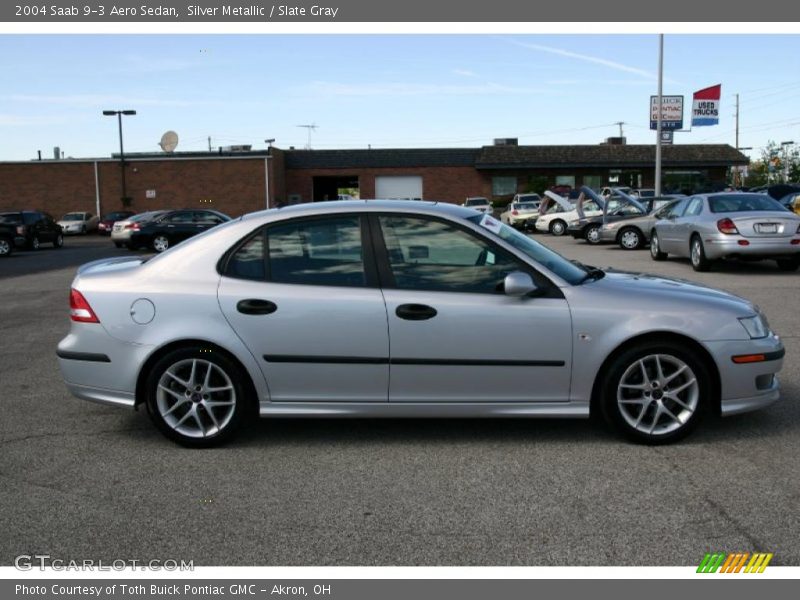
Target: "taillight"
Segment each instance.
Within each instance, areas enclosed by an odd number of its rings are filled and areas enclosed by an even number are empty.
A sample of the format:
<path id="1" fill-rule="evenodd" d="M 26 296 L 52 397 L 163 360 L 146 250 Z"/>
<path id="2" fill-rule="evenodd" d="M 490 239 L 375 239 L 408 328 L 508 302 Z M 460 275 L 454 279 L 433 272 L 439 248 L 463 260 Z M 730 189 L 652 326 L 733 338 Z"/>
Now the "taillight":
<path id="1" fill-rule="evenodd" d="M 86 299 L 80 292 L 74 289 L 71 289 L 70 294 L 70 317 L 72 321 L 88 323 L 99 323 L 99 320 Z"/>
<path id="2" fill-rule="evenodd" d="M 132 223 L 125 226 L 125 229 L 136 230 L 140 230 L 140 227 L 138 223 Z"/>
<path id="3" fill-rule="evenodd" d="M 16 227 L 16 231 L 18 235 L 23 236 L 25 235 L 25 226 L 23 225 L 19 225 Z"/>
<path id="4" fill-rule="evenodd" d="M 724 218 L 717 222 L 717 226 L 719 231 L 724 234 L 739 234 L 738 230 L 732 220 L 728 218 Z"/>
<path id="5" fill-rule="evenodd" d="M 515 216 L 519 214 L 518 210 L 512 210 L 511 214 Z"/>

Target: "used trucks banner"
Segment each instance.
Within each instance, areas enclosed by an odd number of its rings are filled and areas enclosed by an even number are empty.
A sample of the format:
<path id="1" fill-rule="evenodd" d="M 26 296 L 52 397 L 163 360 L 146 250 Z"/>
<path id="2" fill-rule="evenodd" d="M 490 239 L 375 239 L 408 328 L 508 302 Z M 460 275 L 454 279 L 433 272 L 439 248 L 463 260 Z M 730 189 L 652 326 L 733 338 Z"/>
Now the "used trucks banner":
<path id="1" fill-rule="evenodd" d="M 721 83 L 698 91 L 693 94 L 692 122 L 691 123 L 692 127 L 717 125 L 719 122 L 719 115 L 721 91 Z"/>

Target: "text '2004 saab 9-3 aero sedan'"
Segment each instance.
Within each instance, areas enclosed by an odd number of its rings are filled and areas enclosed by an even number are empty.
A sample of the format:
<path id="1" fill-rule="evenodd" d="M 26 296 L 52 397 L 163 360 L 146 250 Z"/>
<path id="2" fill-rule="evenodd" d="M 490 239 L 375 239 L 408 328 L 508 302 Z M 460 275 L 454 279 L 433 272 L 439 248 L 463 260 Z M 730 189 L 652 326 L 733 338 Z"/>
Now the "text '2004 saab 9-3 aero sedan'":
<path id="1" fill-rule="evenodd" d="M 79 398 L 128 407 L 145 405 L 155 424 L 168 437 L 187 446 L 208 446 L 225 441 L 250 417 L 587 417 L 596 410 L 631 440 L 649 443 L 672 442 L 688 433 L 706 412 L 728 415 L 761 408 L 777 400 L 784 347 L 754 304 L 730 294 L 690 283 L 637 274 L 605 271 L 570 261 L 492 217 L 454 205 L 371 200 L 303 205 L 250 214 L 219 226 L 149 260 L 138 258 L 107 259 L 81 266 L 71 288 L 71 332 L 58 344 L 59 363 L 69 390 Z"/>

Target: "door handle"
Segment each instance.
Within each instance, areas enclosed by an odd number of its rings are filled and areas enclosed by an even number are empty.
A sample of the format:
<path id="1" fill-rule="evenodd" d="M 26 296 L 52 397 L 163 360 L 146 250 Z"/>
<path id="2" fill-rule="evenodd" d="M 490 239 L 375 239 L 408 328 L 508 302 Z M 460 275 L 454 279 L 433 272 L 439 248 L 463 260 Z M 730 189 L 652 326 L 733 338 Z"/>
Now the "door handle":
<path id="1" fill-rule="evenodd" d="M 245 299 L 239 301 L 236 306 L 238 312 L 250 315 L 266 315 L 275 312 L 278 308 L 276 304 L 268 300 L 256 299 Z"/>
<path id="2" fill-rule="evenodd" d="M 397 307 L 395 312 L 399 318 L 407 320 L 418 321 L 431 319 L 437 315 L 436 309 L 427 305 L 421 304 L 402 304 Z"/>

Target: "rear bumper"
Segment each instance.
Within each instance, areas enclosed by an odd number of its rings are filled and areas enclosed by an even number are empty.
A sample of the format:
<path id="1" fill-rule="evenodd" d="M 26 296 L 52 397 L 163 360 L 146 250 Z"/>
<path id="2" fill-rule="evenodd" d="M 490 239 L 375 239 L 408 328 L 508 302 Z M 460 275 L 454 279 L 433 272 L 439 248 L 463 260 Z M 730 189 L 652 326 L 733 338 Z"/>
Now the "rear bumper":
<path id="1" fill-rule="evenodd" d="M 726 257 L 758 258 L 762 259 L 773 258 L 785 258 L 800 257 L 800 244 L 791 245 L 791 240 L 797 236 L 770 239 L 764 238 L 748 238 L 737 235 L 720 235 L 703 236 L 705 255 L 711 260 Z M 749 243 L 746 245 L 740 245 L 740 241 Z"/>

